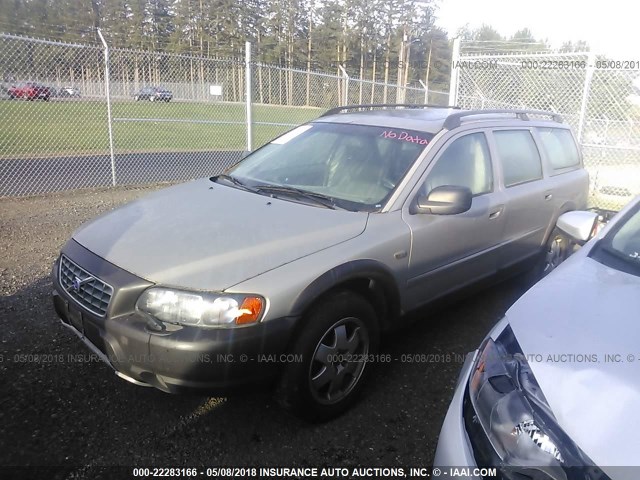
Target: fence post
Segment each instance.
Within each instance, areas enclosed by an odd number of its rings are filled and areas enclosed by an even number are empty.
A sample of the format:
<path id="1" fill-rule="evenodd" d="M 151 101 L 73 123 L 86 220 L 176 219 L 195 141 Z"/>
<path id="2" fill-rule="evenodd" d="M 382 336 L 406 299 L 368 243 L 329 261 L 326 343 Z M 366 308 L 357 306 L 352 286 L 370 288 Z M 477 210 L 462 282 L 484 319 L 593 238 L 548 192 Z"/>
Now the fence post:
<path id="1" fill-rule="evenodd" d="M 343 101 L 343 105 L 348 105 L 349 84 L 350 78 L 345 69 L 342 65 L 338 65 L 341 72 L 342 72 L 344 81 L 345 83 L 345 87 L 343 91 L 344 98 Z"/>
<path id="2" fill-rule="evenodd" d="M 251 43 L 247 41 L 245 45 L 245 78 L 246 94 L 246 120 L 247 124 L 246 135 L 246 150 L 251 153 L 252 149 L 253 132 L 252 127 L 252 89 L 251 58 Z"/>
<path id="3" fill-rule="evenodd" d="M 595 66 L 595 61 L 596 57 L 594 51 L 588 53 L 584 85 L 579 116 L 578 129 L 578 143 L 581 143 L 585 124 L 585 119 L 591 84 Z"/>
<path id="4" fill-rule="evenodd" d="M 424 96 L 424 103 L 425 105 L 428 104 L 428 85 L 420 79 L 419 78 L 419 82 L 425 91 Z"/>
<path id="5" fill-rule="evenodd" d="M 115 164 L 114 149 L 112 125 L 111 101 L 110 98 L 110 84 L 109 61 L 109 48 L 99 28 L 98 27 L 97 32 L 104 47 L 104 54 L 105 70 L 104 74 L 105 78 L 105 84 L 107 108 L 108 126 L 111 165 L 112 185 L 116 186 L 116 177 Z"/>
<path id="6" fill-rule="evenodd" d="M 459 69 L 455 67 L 460 58 L 460 50 L 461 40 L 458 36 L 457 38 L 455 38 L 453 43 L 452 60 L 450 79 L 449 104 L 450 106 L 454 106 L 457 104 L 458 94 L 458 89 L 459 77 L 458 79 Z"/>

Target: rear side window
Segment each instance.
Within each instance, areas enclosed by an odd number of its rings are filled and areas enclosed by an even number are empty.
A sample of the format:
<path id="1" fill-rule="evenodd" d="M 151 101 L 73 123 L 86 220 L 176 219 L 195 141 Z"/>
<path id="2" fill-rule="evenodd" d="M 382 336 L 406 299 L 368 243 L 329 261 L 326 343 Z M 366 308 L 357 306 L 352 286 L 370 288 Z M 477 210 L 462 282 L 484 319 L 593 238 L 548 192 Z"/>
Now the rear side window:
<path id="1" fill-rule="evenodd" d="M 565 129 L 551 128 L 538 128 L 543 148 L 550 162 L 553 169 L 557 170 L 576 166 L 580 164 L 579 154 L 571 132 Z"/>
<path id="2" fill-rule="evenodd" d="M 499 131 L 494 131 L 494 135 L 498 152 L 502 165 L 505 186 L 508 187 L 542 178 L 542 168 L 540 155 L 530 132 L 526 130 L 503 130 Z"/>

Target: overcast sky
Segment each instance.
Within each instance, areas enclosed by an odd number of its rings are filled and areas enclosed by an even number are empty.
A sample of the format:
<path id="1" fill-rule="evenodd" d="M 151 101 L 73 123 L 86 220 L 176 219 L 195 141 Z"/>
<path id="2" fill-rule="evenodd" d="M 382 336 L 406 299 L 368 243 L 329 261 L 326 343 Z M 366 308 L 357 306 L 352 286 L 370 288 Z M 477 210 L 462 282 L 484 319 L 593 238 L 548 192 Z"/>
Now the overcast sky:
<path id="1" fill-rule="evenodd" d="M 537 39 L 548 39 L 552 47 L 558 47 L 565 41 L 586 40 L 593 50 L 621 60 L 640 60 L 640 3 L 636 0 L 609 0 L 596 2 L 592 0 L 535 0 L 531 1 L 483 0 L 440 0 L 436 24 L 448 31 L 452 37 L 459 28 L 467 24 L 473 29 L 485 24 L 491 25 L 503 35 L 508 37 L 522 28 L 529 28 Z"/>

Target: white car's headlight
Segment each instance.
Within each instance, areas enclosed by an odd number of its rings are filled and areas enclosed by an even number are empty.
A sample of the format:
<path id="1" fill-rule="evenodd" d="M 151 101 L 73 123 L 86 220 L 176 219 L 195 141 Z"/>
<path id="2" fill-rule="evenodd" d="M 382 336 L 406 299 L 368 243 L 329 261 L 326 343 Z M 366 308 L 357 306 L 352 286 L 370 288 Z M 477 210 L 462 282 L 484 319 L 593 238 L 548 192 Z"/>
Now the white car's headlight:
<path id="1" fill-rule="evenodd" d="M 265 301 L 261 296 L 234 294 L 222 294 L 202 292 L 190 292 L 159 287 L 153 287 L 144 291 L 137 301 L 136 308 L 160 321 L 175 324 L 208 328 L 245 326 L 259 322 L 265 309 Z"/>
<path id="2" fill-rule="evenodd" d="M 554 480 L 565 480 L 569 478 L 578 478 L 585 480 L 607 478 L 559 426 L 510 327 L 508 325 L 495 341 L 488 337 L 481 347 L 469 379 L 463 408 L 465 425 L 478 465 L 499 467 L 504 478 L 510 479 L 530 478 Z"/>

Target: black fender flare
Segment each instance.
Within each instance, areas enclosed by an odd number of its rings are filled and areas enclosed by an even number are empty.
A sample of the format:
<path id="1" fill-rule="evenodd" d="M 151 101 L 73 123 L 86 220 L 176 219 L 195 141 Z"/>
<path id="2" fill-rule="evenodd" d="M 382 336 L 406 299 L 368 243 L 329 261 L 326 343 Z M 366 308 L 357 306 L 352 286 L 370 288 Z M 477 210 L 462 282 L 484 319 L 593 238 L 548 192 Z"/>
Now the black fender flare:
<path id="1" fill-rule="evenodd" d="M 381 262 L 370 259 L 361 259 L 344 263 L 335 267 L 321 275 L 303 289 L 292 302 L 291 315 L 301 315 L 317 300 L 330 291 L 354 281 L 366 281 L 373 282 L 371 291 L 375 294 L 383 294 L 386 305 L 386 318 L 380 318 L 381 328 L 384 329 L 401 314 L 400 293 L 396 280 L 391 270 Z"/>

